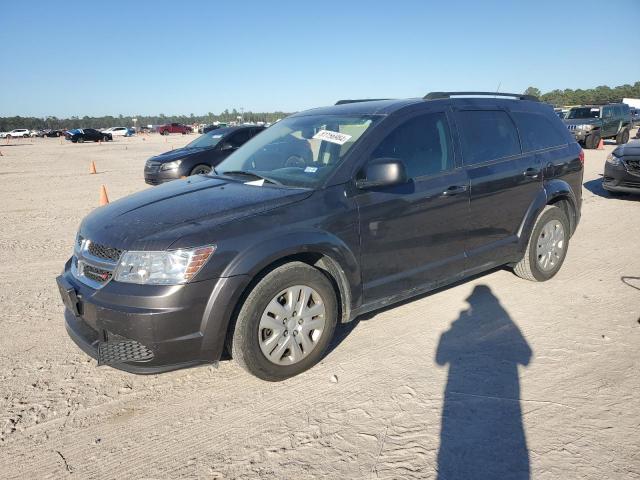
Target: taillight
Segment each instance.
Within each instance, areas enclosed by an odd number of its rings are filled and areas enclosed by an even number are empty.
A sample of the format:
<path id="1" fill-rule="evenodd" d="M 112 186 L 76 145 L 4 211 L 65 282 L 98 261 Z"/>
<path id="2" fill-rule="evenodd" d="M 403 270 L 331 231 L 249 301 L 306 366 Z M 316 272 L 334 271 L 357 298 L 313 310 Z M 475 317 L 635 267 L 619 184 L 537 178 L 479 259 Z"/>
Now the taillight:
<path id="1" fill-rule="evenodd" d="M 584 150 L 581 149 L 579 153 L 579 159 L 582 165 L 584 165 L 585 156 L 584 154 Z"/>

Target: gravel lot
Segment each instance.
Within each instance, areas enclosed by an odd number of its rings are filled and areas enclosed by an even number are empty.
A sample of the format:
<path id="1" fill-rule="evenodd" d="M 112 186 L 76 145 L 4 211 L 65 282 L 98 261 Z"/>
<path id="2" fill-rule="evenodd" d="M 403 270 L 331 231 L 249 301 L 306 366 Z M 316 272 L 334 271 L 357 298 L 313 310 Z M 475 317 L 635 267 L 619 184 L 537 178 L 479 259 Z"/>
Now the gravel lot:
<path id="1" fill-rule="evenodd" d="M 339 329 L 335 347 L 320 365 L 300 376 L 275 385 L 252 378 L 232 362 L 154 376 L 135 376 L 109 368 L 100 368 L 71 342 L 64 330 L 62 308 L 54 280 L 70 253 L 79 221 L 98 205 L 100 185 L 105 184 L 112 200 L 146 188 L 142 176 L 143 163 L 150 155 L 186 144 L 194 135 L 120 139 L 108 144 L 72 144 L 55 139 L 0 141 L 0 327 L 0 477 L 7 478 L 306 478 L 575 479 L 640 479 L 640 254 L 640 197 L 611 198 L 599 185 L 605 157 L 614 147 L 610 141 L 603 151 L 586 151 L 583 219 L 571 243 L 566 263 L 556 278 L 544 284 L 530 283 L 503 269 L 374 314 Z M 88 175 L 89 162 L 96 161 L 98 175 Z M 464 448 L 465 459 L 455 457 Z"/>

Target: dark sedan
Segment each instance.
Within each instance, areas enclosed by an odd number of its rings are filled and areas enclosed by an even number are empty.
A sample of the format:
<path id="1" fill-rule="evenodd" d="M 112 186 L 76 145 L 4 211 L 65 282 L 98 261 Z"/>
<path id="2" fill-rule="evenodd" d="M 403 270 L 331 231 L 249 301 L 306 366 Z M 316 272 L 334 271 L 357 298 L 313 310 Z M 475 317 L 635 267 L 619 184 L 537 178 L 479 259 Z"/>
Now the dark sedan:
<path id="1" fill-rule="evenodd" d="M 608 157 L 605 166 L 603 181 L 603 187 L 612 193 L 631 193 L 640 194 L 640 140 L 634 140 L 626 144 L 618 146 Z"/>
<path id="2" fill-rule="evenodd" d="M 60 137 L 64 135 L 66 131 L 62 130 L 56 129 L 54 130 L 45 130 L 44 132 L 44 136 L 49 137 Z"/>
<path id="3" fill-rule="evenodd" d="M 82 129 L 75 129 L 65 132 L 65 138 L 70 141 L 74 143 L 82 143 L 85 141 L 92 141 L 96 142 L 101 141 L 111 141 L 113 136 L 109 133 L 104 133 L 94 129 L 88 128 Z"/>
<path id="4" fill-rule="evenodd" d="M 212 169 L 248 140 L 265 129 L 260 126 L 237 126 L 217 129 L 202 135 L 182 148 L 166 152 L 147 160 L 144 170 L 145 183 L 153 185 L 160 184 L 186 176 L 209 173 Z"/>

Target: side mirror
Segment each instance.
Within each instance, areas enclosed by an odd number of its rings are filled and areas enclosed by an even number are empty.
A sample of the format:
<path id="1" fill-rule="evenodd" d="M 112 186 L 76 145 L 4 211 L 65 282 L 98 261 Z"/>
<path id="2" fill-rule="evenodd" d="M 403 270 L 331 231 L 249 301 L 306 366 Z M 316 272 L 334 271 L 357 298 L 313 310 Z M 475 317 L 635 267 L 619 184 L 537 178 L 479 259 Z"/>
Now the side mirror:
<path id="1" fill-rule="evenodd" d="M 235 148 L 232 144 L 227 142 L 223 142 L 220 149 L 222 151 L 229 151 L 234 149 Z"/>
<path id="2" fill-rule="evenodd" d="M 400 160 L 395 158 L 377 158 L 368 163 L 364 170 L 364 178 L 356 180 L 356 187 L 360 189 L 396 185 L 406 183 L 408 180 L 405 164 Z"/>

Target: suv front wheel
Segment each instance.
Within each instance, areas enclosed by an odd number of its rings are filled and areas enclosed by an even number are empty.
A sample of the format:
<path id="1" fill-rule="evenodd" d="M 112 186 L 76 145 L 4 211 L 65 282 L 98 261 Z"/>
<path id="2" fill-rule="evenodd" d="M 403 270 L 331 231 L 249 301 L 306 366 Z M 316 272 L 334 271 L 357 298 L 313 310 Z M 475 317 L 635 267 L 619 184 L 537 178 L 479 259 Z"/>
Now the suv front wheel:
<path id="1" fill-rule="evenodd" d="M 514 272 L 522 278 L 539 282 L 549 280 L 559 271 L 565 258 L 569 242 L 570 230 L 568 219 L 564 212 L 558 206 L 547 205 L 538 218 L 535 225 L 522 260 L 515 265 Z"/>
<path id="2" fill-rule="evenodd" d="M 245 300 L 238 314 L 231 341 L 231 353 L 234 360 L 250 373 L 266 381 L 279 381 L 296 375 L 315 365 L 323 356 L 332 338 L 336 325 L 338 312 L 336 296 L 331 282 L 321 271 L 301 262 L 292 262 L 277 268 L 269 273 L 257 283 Z"/>

